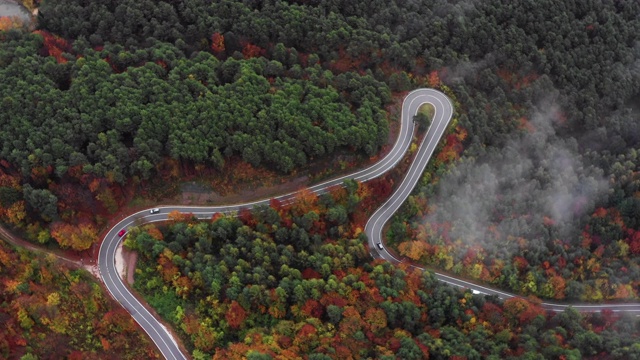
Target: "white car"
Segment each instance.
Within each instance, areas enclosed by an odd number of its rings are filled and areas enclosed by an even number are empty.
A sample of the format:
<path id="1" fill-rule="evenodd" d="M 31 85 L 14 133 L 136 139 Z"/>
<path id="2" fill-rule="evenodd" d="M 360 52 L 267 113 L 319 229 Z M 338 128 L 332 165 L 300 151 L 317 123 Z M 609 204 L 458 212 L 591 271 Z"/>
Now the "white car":
<path id="1" fill-rule="evenodd" d="M 384 245 L 383 247 L 382 243 L 377 243 L 377 247 L 381 250 L 384 250 Z"/>
<path id="2" fill-rule="evenodd" d="M 151 215 L 152 214 L 155 214 L 160 212 L 160 209 L 158 208 L 154 208 L 150 210 Z"/>

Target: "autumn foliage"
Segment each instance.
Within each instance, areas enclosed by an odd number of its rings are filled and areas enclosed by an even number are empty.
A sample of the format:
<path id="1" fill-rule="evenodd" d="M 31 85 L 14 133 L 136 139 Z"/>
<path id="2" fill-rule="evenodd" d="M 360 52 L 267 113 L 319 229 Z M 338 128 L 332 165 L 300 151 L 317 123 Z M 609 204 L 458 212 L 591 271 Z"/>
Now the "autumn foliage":
<path id="1" fill-rule="evenodd" d="M 61 222 L 56 222 L 51 225 L 51 236 L 57 241 L 61 248 L 68 248 L 79 251 L 87 250 L 98 240 L 97 231 L 94 225 L 90 223 L 81 223 L 77 225 Z"/>
<path id="2" fill-rule="evenodd" d="M 437 88 L 440 86 L 441 82 L 440 77 L 438 71 L 434 70 L 435 71 L 430 72 L 428 78 L 428 83 L 429 87 L 433 88 Z"/>
<path id="3" fill-rule="evenodd" d="M 37 256 L 24 250 L 14 250 L 0 239 L 0 298 L 3 304 L 0 308 L 0 318 L 2 322 L 0 329 L 0 359 L 19 359 L 27 354 L 40 359 L 62 358 L 91 359 L 139 358 L 156 359 L 158 355 L 146 336 L 127 312 L 110 300 L 97 283 L 84 270 L 72 270 L 52 256 Z"/>
<path id="4" fill-rule="evenodd" d="M 432 274 L 404 266 L 396 267 L 379 259 L 371 263 L 362 238 L 336 235 L 340 225 L 327 223 L 326 218 L 329 211 L 352 201 L 359 205 L 368 197 L 386 188 L 383 183 L 369 184 L 348 183 L 344 191 L 336 190 L 319 196 L 304 190 L 292 203 L 270 202 L 270 209 L 241 212 L 237 218 L 221 215 L 210 221 L 184 224 L 176 221 L 163 228 L 163 240 L 141 248 L 141 264 L 135 286 L 149 297 L 162 292 L 167 305 L 159 309 L 180 330 L 184 340 L 215 359 L 242 359 L 261 354 L 279 358 L 304 358 L 312 354 L 324 354 L 332 358 L 380 358 L 387 355 L 405 358 L 448 358 L 452 353 L 461 358 L 483 358 L 492 354 L 499 358 L 523 356 L 521 348 L 524 341 L 535 352 L 541 352 L 547 338 L 541 335 L 534 344 L 525 328 L 532 324 L 548 329 L 554 329 L 555 315 L 543 310 L 537 302 L 515 297 L 503 303 L 439 284 Z M 465 270 L 487 280 L 501 274 L 504 262 L 484 262 L 482 248 L 474 247 L 467 251 L 461 262 Z M 428 258 L 454 264 L 447 247 L 434 247 L 419 239 L 401 245 L 402 255 L 417 259 Z M 560 295 L 567 285 L 550 264 L 546 268 L 552 279 L 548 286 Z M 442 225 L 434 229 L 421 228 L 417 231 L 422 239 L 436 230 L 448 234 L 452 227 Z M 568 355 L 575 341 L 566 337 L 559 340 Z M 498 343 L 504 346 L 485 346 Z"/>
<path id="5" fill-rule="evenodd" d="M 409 258 L 415 261 L 420 260 L 427 251 L 428 247 L 427 243 L 423 241 L 408 241 L 400 244 L 398 247 L 400 254 Z"/>
<path id="6" fill-rule="evenodd" d="M 246 59 L 263 56 L 265 54 L 265 50 L 261 48 L 258 46 L 248 43 L 247 43 L 243 46 L 242 53 L 243 55 L 245 59 Z"/>
<path id="7" fill-rule="evenodd" d="M 36 30 L 35 32 L 43 37 L 44 41 L 44 46 L 43 50 L 46 55 L 54 57 L 58 63 L 66 63 L 68 60 L 61 55 L 65 52 L 71 52 L 71 47 L 67 40 L 58 36 L 43 30 Z"/>
<path id="8" fill-rule="evenodd" d="M 243 307 L 236 302 L 237 301 L 232 301 L 227 312 L 225 317 L 229 326 L 233 329 L 239 329 L 243 324 L 247 316 L 247 314 Z"/>
<path id="9" fill-rule="evenodd" d="M 211 37 L 211 48 L 214 53 L 217 54 L 223 53 L 225 50 L 224 36 L 218 32 L 215 32 Z"/>
<path id="10" fill-rule="evenodd" d="M 437 156 L 435 161 L 442 163 L 448 163 L 455 160 L 459 159 L 460 155 L 464 149 L 462 142 L 467 138 L 467 132 L 464 128 L 456 127 L 455 132 L 446 136 L 444 142 L 444 146 Z"/>
<path id="11" fill-rule="evenodd" d="M 169 213 L 167 218 L 169 221 L 176 222 L 192 222 L 195 220 L 195 216 L 191 213 L 183 213 L 177 210 L 174 210 Z"/>
<path id="12" fill-rule="evenodd" d="M 20 17 L 14 16 L 0 16 L 0 31 L 6 31 L 13 28 L 19 28 L 25 25 L 24 24 L 24 23 Z"/>

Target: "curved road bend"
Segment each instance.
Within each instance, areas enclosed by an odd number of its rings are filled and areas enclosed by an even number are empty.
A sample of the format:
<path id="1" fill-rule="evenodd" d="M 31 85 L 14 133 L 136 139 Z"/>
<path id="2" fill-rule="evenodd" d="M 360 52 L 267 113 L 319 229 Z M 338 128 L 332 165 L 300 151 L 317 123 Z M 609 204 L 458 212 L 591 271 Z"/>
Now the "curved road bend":
<path id="1" fill-rule="evenodd" d="M 430 127 L 419 148 L 418 154 L 400 185 L 387 201 L 371 216 L 366 225 L 365 229 L 372 255 L 397 264 L 403 261 L 389 252 L 382 241 L 382 231 L 385 224 L 404 202 L 414 189 L 446 128 L 452 116 L 453 108 L 448 98 L 440 92 L 434 91 L 419 99 L 432 104 L 435 108 L 434 118 Z M 562 311 L 570 307 L 580 311 L 589 312 L 607 309 L 616 312 L 629 312 L 640 316 L 640 304 L 636 303 L 602 304 L 576 303 L 567 304 L 548 302 L 540 303 L 545 310 Z M 434 271 L 436 278 L 441 281 L 462 288 L 467 288 L 478 294 L 494 295 L 504 300 L 519 296 L 515 294 L 489 288 Z M 403 110 L 403 117 L 416 114 L 421 102 L 412 107 Z M 412 267 L 426 270 L 422 267 L 412 265 Z"/>
<path id="2" fill-rule="evenodd" d="M 400 186 L 392 195 L 370 218 L 365 229 L 372 255 L 397 264 L 402 261 L 394 257 L 384 246 L 381 235 L 384 225 L 407 198 L 419 180 L 429 160 L 452 117 L 453 107 L 449 99 L 441 92 L 431 89 L 419 89 L 408 93 L 403 102 L 401 121 L 401 128 L 396 142 L 391 150 L 382 160 L 363 170 L 309 187 L 312 192 L 322 193 L 334 186 L 340 186 L 345 179 L 365 181 L 378 177 L 393 168 L 402 158 L 407 151 L 411 142 L 414 130 L 413 117 L 423 103 L 431 103 L 435 109 L 434 118 L 420 146 L 416 156 Z M 101 277 L 110 294 L 125 308 L 152 339 L 166 359 L 174 360 L 186 358 L 169 332 L 130 292 L 119 275 L 115 265 L 116 250 L 122 239 L 116 234 L 121 230 L 142 223 L 155 222 L 167 220 L 168 213 L 175 210 L 192 214 L 201 219 L 206 219 L 217 213 L 232 213 L 259 205 L 269 205 L 270 198 L 247 203 L 218 206 L 166 206 L 160 208 L 160 213 L 152 214 L 147 210 L 133 214 L 122 220 L 107 233 L 100 247 L 98 258 L 98 263 Z M 599 311 L 605 309 L 630 312 L 640 315 L 640 304 L 571 304 L 541 303 L 545 309 L 561 311 L 570 306 L 580 311 Z M 441 281 L 459 287 L 471 289 L 474 293 L 497 296 L 503 300 L 517 295 L 488 288 L 436 272 L 435 276 Z M 283 202 L 291 201 L 298 192 L 293 192 L 275 198 Z"/>
<path id="3" fill-rule="evenodd" d="M 186 359 L 185 355 L 181 352 L 175 340 L 169 332 L 130 292 L 118 274 L 115 264 L 116 250 L 122 239 L 117 233 L 122 229 L 127 229 L 136 224 L 166 220 L 168 213 L 175 210 L 191 213 L 201 219 L 206 219 L 217 213 L 232 213 L 247 208 L 251 208 L 258 205 L 268 205 L 271 199 L 266 199 L 257 201 L 232 205 L 203 207 L 199 206 L 172 206 L 160 208 L 160 213 L 152 214 L 145 210 L 131 215 L 121 221 L 110 230 L 105 237 L 99 249 L 98 262 L 100 276 L 111 295 L 128 311 L 155 343 L 165 358 L 170 359 Z M 393 168 L 402 158 L 407 151 L 413 136 L 414 126 L 410 109 L 417 109 L 419 105 L 427 101 L 427 96 L 437 94 L 437 90 L 419 89 L 408 94 L 403 101 L 401 125 L 398 137 L 390 152 L 382 159 L 369 167 L 351 174 L 334 179 L 309 187 L 312 192 L 321 193 L 334 186 L 340 186 L 345 179 L 354 179 L 360 181 L 365 181 L 378 177 Z M 283 202 L 291 201 L 295 196 L 297 192 L 293 192 L 275 198 Z"/>

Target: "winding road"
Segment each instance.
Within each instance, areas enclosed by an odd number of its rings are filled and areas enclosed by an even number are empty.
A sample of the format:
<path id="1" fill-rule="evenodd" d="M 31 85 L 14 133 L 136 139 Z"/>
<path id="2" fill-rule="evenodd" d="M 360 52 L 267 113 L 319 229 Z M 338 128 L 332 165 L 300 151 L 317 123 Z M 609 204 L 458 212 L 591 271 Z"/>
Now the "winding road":
<path id="1" fill-rule="evenodd" d="M 419 89 L 408 93 L 403 102 L 400 133 L 397 140 L 390 152 L 381 160 L 367 168 L 348 175 L 327 181 L 308 188 L 313 192 L 322 193 L 334 186 L 340 186 L 346 178 L 365 181 L 378 177 L 393 168 L 407 152 L 413 136 L 414 128 L 413 117 L 423 103 L 431 103 L 435 109 L 434 118 L 404 179 L 392 195 L 370 218 L 365 228 L 372 256 L 381 258 L 394 263 L 402 262 L 386 249 L 382 240 L 382 230 L 385 224 L 407 198 L 419 180 L 440 139 L 444 133 L 452 117 L 453 107 L 449 99 L 441 92 L 431 89 Z M 166 359 L 186 359 L 172 335 L 139 301 L 129 290 L 118 273 L 115 263 L 116 251 L 123 238 L 117 234 L 122 230 L 143 223 L 165 221 L 172 210 L 190 213 L 201 219 L 207 219 L 216 213 L 235 213 L 243 209 L 261 205 L 269 205 L 269 199 L 239 204 L 203 207 L 195 206 L 172 206 L 160 207 L 160 212 L 153 214 L 148 210 L 133 214 L 122 220 L 107 233 L 100 247 L 98 261 L 100 276 L 111 295 L 125 308 L 152 339 Z M 560 312 L 570 306 L 578 311 L 597 311 L 606 310 L 631 312 L 640 315 L 640 304 L 576 304 L 542 303 L 543 308 Z M 458 287 L 471 289 L 476 294 L 494 295 L 502 299 L 507 299 L 518 295 L 489 288 L 436 272 L 435 276 L 441 281 Z M 290 193 L 275 198 L 285 203 L 292 200 L 296 193 Z"/>

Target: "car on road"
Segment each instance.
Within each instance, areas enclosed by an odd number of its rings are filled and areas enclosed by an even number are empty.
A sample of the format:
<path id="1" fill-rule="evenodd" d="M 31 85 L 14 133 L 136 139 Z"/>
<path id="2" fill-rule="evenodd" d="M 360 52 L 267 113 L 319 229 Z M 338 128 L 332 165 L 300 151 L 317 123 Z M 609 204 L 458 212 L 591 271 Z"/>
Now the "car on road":
<path id="1" fill-rule="evenodd" d="M 384 248 L 382 244 L 383 243 L 377 243 L 377 247 L 381 250 L 384 250 Z"/>
<path id="2" fill-rule="evenodd" d="M 126 229 L 121 229 L 118 233 L 117 235 L 120 237 L 121 237 L 126 233 Z"/>
<path id="3" fill-rule="evenodd" d="M 155 214 L 160 212 L 160 209 L 158 208 L 154 208 L 150 210 L 151 215 L 152 214 Z"/>

